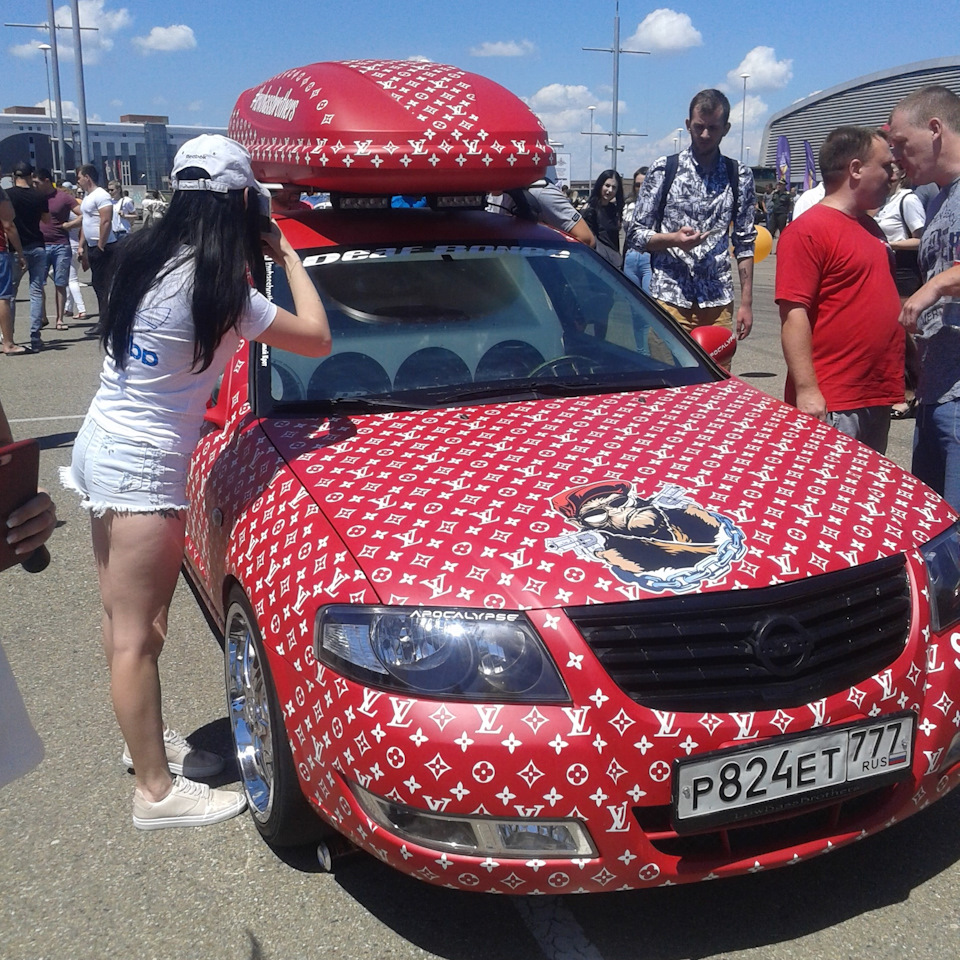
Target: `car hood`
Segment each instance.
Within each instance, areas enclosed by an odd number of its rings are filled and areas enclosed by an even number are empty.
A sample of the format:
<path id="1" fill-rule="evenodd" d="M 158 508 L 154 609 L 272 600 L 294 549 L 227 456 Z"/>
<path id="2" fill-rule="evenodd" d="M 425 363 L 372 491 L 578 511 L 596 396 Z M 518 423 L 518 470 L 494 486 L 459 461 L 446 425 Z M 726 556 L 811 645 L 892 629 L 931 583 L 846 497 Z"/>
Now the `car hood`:
<path id="1" fill-rule="evenodd" d="M 264 421 L 264 429 L 314 498 L 383 603 L 535 608 L 614 602 L 651 596 L 759 587 L 850 567 L 909 550 L 933 538 L 956 518 L 942 499 L 889 460 L 737 379 L 689 387 L 309 421 Z"/>

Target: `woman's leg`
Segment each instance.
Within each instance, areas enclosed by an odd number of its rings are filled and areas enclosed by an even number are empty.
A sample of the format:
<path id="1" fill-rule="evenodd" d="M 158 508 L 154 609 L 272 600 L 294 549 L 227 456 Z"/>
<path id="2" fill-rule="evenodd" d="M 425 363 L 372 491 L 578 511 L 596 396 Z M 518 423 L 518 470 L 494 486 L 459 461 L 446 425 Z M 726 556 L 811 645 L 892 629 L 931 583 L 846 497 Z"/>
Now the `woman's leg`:
<path id="1" fill-rule="evenodd" d="M 147 800 L 158 801 L 169 792 L 172 782 L 165 753 L 158 660 L 165 638 L 167 617 L 182 559 L 185 531 L 185 512 L 108 514 L 92 520 L 94 552 L 97 562 L 103 608 L 103 643 L 111 675 L 111 692 L 116 716 L 134 762 L 138 789 Z"/>
<path id="2" fill-rule="evenodd" d="M 68 299 L 66 307 L 82 320 L 86 310 L 80 286 L 76 266 L 77 262 L 78 242 L 71 240 L 71 250 L 72 254 L 68 284 Z"/>

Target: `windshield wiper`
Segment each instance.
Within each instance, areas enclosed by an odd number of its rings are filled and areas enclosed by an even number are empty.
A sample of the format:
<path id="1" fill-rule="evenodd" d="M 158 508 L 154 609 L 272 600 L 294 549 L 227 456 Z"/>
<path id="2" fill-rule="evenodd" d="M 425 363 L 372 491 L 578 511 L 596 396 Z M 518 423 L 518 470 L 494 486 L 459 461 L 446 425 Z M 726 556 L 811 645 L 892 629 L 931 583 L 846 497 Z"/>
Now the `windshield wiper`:
<path id="1" fill-rule="evenodd" d="M 369 396 L 365 397 L 346 397 L 326 399 L 318 402 L 325 408 L 335 409 L 346 408 L 361 412 L 388 409 L 411 410 L 424 410 L 431 409 L 444 404 L 436 402 L 427 402 L 379 396 Z"/>
<path id="2" fill-rule="evenodd" d="M 601 380 L 588 376 L 558 379 L 554 378 L 531 378 L 474 386 L 459 390 L 446 398 L 448 402 L 468 402 L 475 400 L 497 398 L 507 402 L 525 399 L 605 393 L 612 393 L 667 388 L 674 385 L 661 375 L 629 376 L 619 381 Z"/>

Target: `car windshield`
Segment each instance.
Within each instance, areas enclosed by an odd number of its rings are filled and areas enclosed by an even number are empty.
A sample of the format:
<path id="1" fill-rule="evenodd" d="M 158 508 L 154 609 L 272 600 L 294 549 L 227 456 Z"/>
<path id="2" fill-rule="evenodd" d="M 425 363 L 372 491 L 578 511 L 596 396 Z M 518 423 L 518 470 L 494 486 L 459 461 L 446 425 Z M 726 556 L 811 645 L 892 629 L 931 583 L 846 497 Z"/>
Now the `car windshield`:
<path id="1" fill-rule="evenodd" d="M 561 242 L 555 245 L 436 244 L 323 250 L 307 253 L 303 259 L 327 309 L 333 340 L 332 354 L 319 360 L 304 357 L 261 346 L 260 412 L 313 409 L 319 413 L 499 402 L 536 397 L 669 387 L 710 381 L 719 375 L 651 306 L 630 282 L 583 246 Z M 291 308 L 291 296 L 282 270 L 272 270 L 269 293 L 278 304 Z"/>

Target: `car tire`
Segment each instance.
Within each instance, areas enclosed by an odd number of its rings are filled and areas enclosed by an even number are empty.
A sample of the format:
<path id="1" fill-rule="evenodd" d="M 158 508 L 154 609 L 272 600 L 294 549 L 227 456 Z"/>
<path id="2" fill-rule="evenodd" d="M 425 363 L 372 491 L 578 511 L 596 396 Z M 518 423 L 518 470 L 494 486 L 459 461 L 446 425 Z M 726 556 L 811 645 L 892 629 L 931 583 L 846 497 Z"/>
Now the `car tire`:
<path id="1" fill-rule="evenodd" d="M 224 656 L 227 709 L 236 758 L 249 808 L 259 832 L 270 845 L 281 847 L 315 842 L 334 833 L 310 807 L 301 790 L 260 631 L 247 598 L 239 587 L 233 587 L 228 597 L 224 634 Z"/>

